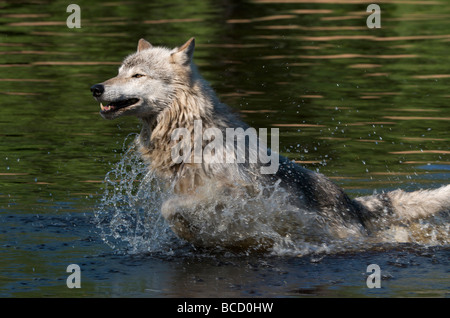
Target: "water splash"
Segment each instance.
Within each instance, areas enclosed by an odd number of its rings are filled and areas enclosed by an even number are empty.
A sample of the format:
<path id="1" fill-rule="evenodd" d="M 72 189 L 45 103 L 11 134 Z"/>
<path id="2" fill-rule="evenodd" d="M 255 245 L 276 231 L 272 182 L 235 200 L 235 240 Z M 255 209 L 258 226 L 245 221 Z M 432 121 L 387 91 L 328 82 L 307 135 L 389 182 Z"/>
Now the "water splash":
<path id="1" fill-rule="evenodd" d="M 288 194 L 277 184 L 261 187 L 259 194 L 251 196 L 242 192 L 235 195 L 212 193 L 207 201 L 192 203 L 192 223 L 201 225 L 196 235 L 201 245 L 208 245 L 217 251 L 223 246 L 252 240 L 259 243 L 243 253 L 248 253 L 256 250 L 270 242 L 269 253 L 275 255 L 302 255 L 366 250 L 379 245 L 405 242 L 429 246 L 444 246 L 450 244 L 448 214 L 441 214 L 425 220 L 419 220 L 414 223 L 406 223 L 399 220 L 393 225 L 385 224 L 383 217 L 378 221 L 379 231 L 369 236 L 361 235 L 360 229 L 341 223 L 335 223 L 322 219 L 313 211 L 306 211 L 288 204 Z M 124 141 L 122 158 L 104 178 L 104 192 L 99 206 L 95 212 L 95 218 L 102 240 L 115 250 L 130 253 L 157 253 L 165 255 L 184 254 L 193 250 L 191 246 L 174 234 L 161 213 L 162 203 L 168 200 L 189 200 L 189 198 L 180 198 L 173 194 L 156 175 L 149 171 L 141 159 L 134 142 L 135 134 L 130 134 Z M 262 199 L 263 193 L 270 194 Z M 343 234 L 336 238 L 336 232 Z"/>
<path id="2" fill-rule="evenodd" d="M 104 192 L 99 206 L 95 212 L 95 219 L 99 229 L 101 237 L 105 243 L 115 250 L 125 250 L 130 253 L 170 251 L 169 243 L 176 238 L 159 212 L 165 195 L 161 187 L 161 181 L 145 167 L 138 154 L 134 141 L 128 143 L 129 137 L 136 134 L 130 134 L 124 141 L 124 153 L 121 159 L 112 170 L 107 173 L 104 180 Z"/>
<path id="3" fill-rule="evenodd" d="M 114 250 L 129 253 L 153 253 L 172 254 L 180 251 L 185 254 L 187 244 L 175 235 L 161 214 L 161 205 L 169 198 L 176 200 L 176 196 L 151 172 L 141 160 L 134 141 L 129 142 L 130 134 L 124 142 L 122 159 L 105 175 L 103 196 L 99 205 L 95 212 L 95 221 L 100 231 L 101 239 Z M 310 238 L 320 235 L 316 228 L 314 233 L 309 230 L 315 228 L 312 223 L 317 222 L 316 215 L 286 204 L 288 195 L 276 185 L 261 188 L 261 194 L 254 196 L 235 196 L 227 194 L 212 196 L 210 200 L 191 207 L 196 212 L 194 221 L 203 225 L 198 235 L 204 242 L 215 242 L 218 251 L 226 242 L 253 239 L 263 244 L 269 239 L 273 243 L 273 253 L 278 254 L 305 254 L 315 251 L 324 250 L 324 245 L 310 242 Z M 267 199 L 261 200 L 262 192 L 271 193 Z M 284 229 L 274 224 L 289 224 Z M 247 253 L 259 248 L 248 249 Z M 220 204 L 220 218 L 217 212 Z M 298 231 L 290 231 L 293 226 Z"/>

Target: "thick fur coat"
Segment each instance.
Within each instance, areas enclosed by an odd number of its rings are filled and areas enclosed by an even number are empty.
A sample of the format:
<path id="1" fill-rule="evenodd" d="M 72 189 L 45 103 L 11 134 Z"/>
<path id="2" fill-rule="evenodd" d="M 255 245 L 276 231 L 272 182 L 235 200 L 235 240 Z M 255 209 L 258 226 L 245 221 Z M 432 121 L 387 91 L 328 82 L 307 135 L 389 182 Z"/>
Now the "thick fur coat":
<path id="1" fill-rule="evenodd" d="M 225 134 L 227 128 L 249 128 L 227 106 L 221 103 L 208 83 L 201 77 L 192 61 L 195 44 L 193 37 L 183 45 L 174 49 L 153 46 L 142 38 L 139 42 L 137 51 L 124 60 L 117 76 L 91 88 L 94 96 L 101 105 L 101 115 L 108 120 L 124 115 L 131 115 L 142 119 L 142 129 L 137 141 L 139 150 L 148 167 L 167 183 L 167 190 L 174 194 L 162 204 L 161 212 L 177 235 L 199 246 L 221 246 L 238 249 L 251 247 L 266 248 L 272 246 L 277 237 L 285 238 L 297 235 L 309 236 L 311 240 L 323 240 L 326 236 L 334 239 L 372 235 L 382 227 L 387 227 L 392 224 L 429 216 L 450 209 L 450 185 L 436 190 L 427 190 L 407 193 L 402 190 L 376 195 L 351 199 L 336 185 L 323 175 L 308 170 L 280 156 L 278 170 L 273 174 L 261 174 L 260 163 L 221 163 L 204 161 L 200 163 L 191 162 L 174 162 L 172 152 L 178 142 L 192 148 L 193 138 L 174 141 L 173 134 L 176 129 L 183 128 L 194 134 L 194 121 L 201 120 L 203 132 L 210 128 L 216 128 Z M 239 200 L 245 200 L 244 204 L 237 207 Z M 277 203 L 267 208 L 267 202 Z M 203 147 L 208 143 L 203 139 Z M 266 230 L 269 223 L 271 231 Z"/>

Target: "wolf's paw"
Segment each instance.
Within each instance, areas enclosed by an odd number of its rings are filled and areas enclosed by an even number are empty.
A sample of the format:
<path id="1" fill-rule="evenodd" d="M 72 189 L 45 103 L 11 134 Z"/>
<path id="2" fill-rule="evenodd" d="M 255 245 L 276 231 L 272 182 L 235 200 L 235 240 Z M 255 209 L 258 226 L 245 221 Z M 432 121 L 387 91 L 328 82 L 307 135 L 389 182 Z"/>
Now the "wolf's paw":
<path id="1" fill-rule="evenodd" d="M 174 199 L 169 199 L 163 203 L 161 210 L 163 216 L 168 222 L 171 228 L 177 236 L 192 243 L 195 239 L 195 228 L 186 218 L 183 209 L 180 204 L 180 200 L 173 198 Z"/>
<path id="2" fill-rule="evenodd" d="M 168 199 L 163 203 L 161 208 L 161 212 L 163 216 L 166 220 L 171 221 L 176 213 L 178 206 L 177 200 L 172 199 Z"/>

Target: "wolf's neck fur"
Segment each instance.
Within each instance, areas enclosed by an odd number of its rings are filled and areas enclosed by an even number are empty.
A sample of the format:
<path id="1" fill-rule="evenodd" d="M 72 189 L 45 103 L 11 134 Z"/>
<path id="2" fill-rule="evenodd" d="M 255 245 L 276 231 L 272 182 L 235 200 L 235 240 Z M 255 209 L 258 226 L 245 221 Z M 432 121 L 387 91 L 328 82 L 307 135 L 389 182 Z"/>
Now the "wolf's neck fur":
<path id="1" fill-rule="evenodd" d="M 152 118 L 143 118 L 143 126 L 139 138 L 139 149 L 143 158 L 150 166 L 155 171 L 167 178 L 175 176 L 182 167 L 182 164 L 174 164 L 170 152 L 175 143 L 171 140 L 172 132 L 177 128 L 185 128 L 189 130 L 193 139 L 194 120 L 201 120 L 202 124 L 203 130 L 212 127 L 216 127 L 220 129 L 226 129 L 225 123 L 220 121 L 213 122 L 214 114 L 226 105 L 220 104 L 214 92 L 197 73 L 189 86 L 178 84 L 172 100 L 172 104 L 167 107 L 159 114 Z"/>

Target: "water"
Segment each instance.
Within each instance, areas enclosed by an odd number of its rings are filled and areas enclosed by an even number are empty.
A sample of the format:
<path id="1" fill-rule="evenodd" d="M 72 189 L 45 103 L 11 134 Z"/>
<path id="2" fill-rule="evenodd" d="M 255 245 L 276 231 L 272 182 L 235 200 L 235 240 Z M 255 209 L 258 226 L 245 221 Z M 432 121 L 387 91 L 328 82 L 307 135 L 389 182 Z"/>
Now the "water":
<path id="1" fill-rule="evenodd" d="M 82 10 L 82 29 L 68 29 L 65 25 L 67 4 L 61 1 L 43 2 L 38 5 L 10 2 L 0 3 L 0 91 L 1 95 L 0 162 L 0 296 L 5 297 L 132 297 L 215 296 L 219 297 L 274 296 L 298 297 L 449 296 L 448 218 L 421 224 L 432 238 L 425 242 L 363 244 L 302 246 L 298 251 L 290 248 L 263 255 L 197 250 L 174 236 L 157 212 L 164 193 L 158 191 L 158 183 L 127 148 L 140 126 L 133 117 L 104 122 L 98 114 L 98 106 L 91 97 L 88 87 L 115 75 L 121 59 L 136 49 L 138 38 L 144 37 L 154 44 L 178 46 L 194 35 L 197 43 L 195 59 L 201 73 L 212 85 L 222 100 L 237 110 L 253 128 L 280 127 L 280 149 L 282 154 L 330 177 L 352 196 L 396 189 L 412 190 L 437 187 L 448 183 L 450 166 L 448 142 L 450 60 L 448 56 L 450 8 L 447 1 L 395 2 L 381 3 L 382 29 L 370 30 L 365 25 L 367 4 L 254 1 L 220 4 L 210 1 L 187 5 L 176 1 L 153 1 L 147 4 L 77 2 Z M 378 264 L 382 271 L 382 289 L 367 289 L 366 283 L 368 264 Z M 67 289 L 68 264 L 79 264 L 82 272 L 82 289 Z M 145 192 L 138 185 L 143 182 L 154 190 Z"/>

